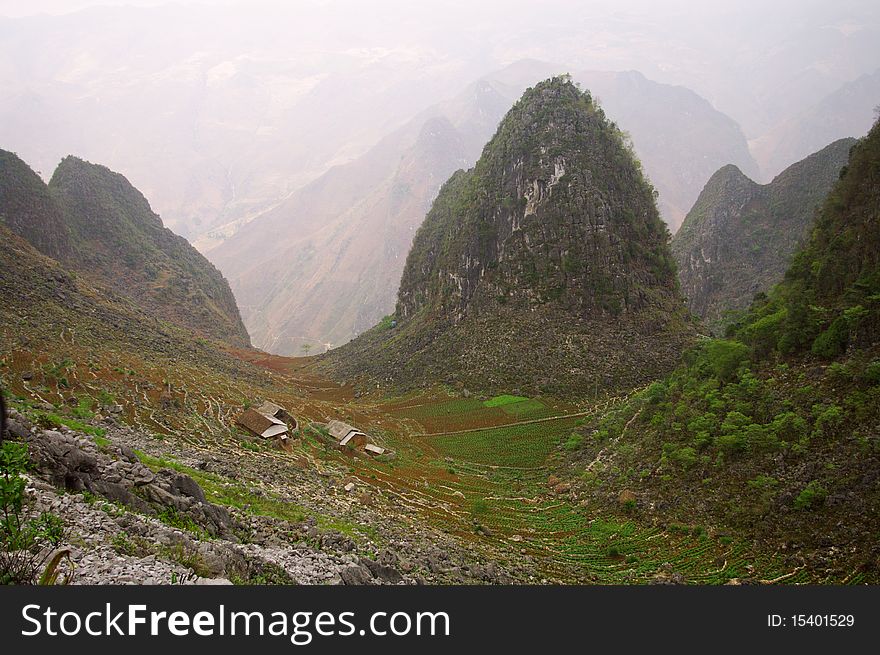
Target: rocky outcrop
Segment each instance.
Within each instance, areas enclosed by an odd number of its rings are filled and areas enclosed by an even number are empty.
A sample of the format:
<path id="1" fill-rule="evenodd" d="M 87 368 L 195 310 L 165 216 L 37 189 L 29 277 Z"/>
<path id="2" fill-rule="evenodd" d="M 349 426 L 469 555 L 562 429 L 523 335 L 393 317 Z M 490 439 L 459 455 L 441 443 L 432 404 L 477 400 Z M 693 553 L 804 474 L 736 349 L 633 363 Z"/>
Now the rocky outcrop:
<path id="1" fill-rule="evenodd" d="M 322 527 L 313 515 L 296 522 L 211 503 L 195 478 L 170 468 L 151 469 L 144 465 L 136 454 L 154 439 L 109 417 L 102 421 L 107 436 L 97 438 L 68 428 L 44 429 L 13 409 L 6 437 L 26 441 L 34 467 L 28 483 L 27 513 L 53 512 L 63 520 L 74 569 L 74 584 L 209 584 L 235 582 L 254 584 L 422 584 L 428 582 L 510 583 L 514 580 L 499 564 L 474 562 L 467 550 L 454 545 L 448 536 L 404 533 L 384 539 L 382 546 L 360 543 L 333 528 Z M 241 462 L 230 462 L 211 457 L 189 464 L 224 485 L 240 485 Z M 302 501 L 306 492 L 318 495 L 328 494 L 313 481 L 296 489 L 297 501 Z M 371 516 L 383 534 L 393 535 L 385 519 L 372 507 Z M 340 492 L 339 498 L 350 503 L 352 494 Z M 254 499 L 264 493 L 253 489 Z"/>
<path id="2" fill-rule="evenodd" d="M 103 451 L 87 438 L 52 430 L 38 430 L 29 434 L 26 438 L 34 467 L 43 477 L 57 487 L 67 491 L 80 492 L 87 491 L 140 512 L 152 515 L 165 511 L 171 511 L 188 518 L 214 536 L 231 537 L 234 526 L 233 520 L 226 508 L 208 502 L 201 488 L 191 477 L 169 469 L 162 469 L 155 474 L 141 462 L 130 448 L 116 447 Z"/>

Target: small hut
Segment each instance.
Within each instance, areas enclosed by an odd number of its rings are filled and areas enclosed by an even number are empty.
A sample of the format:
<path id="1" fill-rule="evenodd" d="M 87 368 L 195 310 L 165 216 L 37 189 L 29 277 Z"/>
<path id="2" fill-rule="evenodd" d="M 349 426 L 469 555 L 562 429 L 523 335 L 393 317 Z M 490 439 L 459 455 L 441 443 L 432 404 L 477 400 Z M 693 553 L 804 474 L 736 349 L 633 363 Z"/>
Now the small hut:
<path id="1" fill-rule="evenodd" d="M 371 456 L 377 456 L 385 454 L 386 450 L 382 447 L 371 443 L 367 443 L 364 447 L 364 451 Z"/>
<path id="2" fill-rule="evenodd" d="M 287 439 L 288 427 L 282 420 L 271 416 L 267 416 L 254 409 L 246 409 L 236 420 L 236 424 L 242 427 L 251 433 L 264 439 L 275 438 Z"/>
<path id="3" fill-rule="evenodd" d="M 291 428 L 294 431 L 298 425 L 294 417 L 284 408 L 270 401 L 265 401 L 256 411 L 265 416 L 272 418 L 274 418 L 286 423 L 292 423 Z"/>
<path id="4" fill-rule="evenodd" d="M 330 435 L 338 442 L 340 442 L 352 432 L 357 432 L 358 430 L 352 426 L 339 420 L 332 420 L 327 425 L 327 429 Z"/>
<path id="5" fill-rule="evenodd" d="M 338 442 L 339 446 L 362 450 L 370 443 L 370 439 L 368 435 L 362 431 L 348 424 L 338 420 L 333 420 L 328 423 L 327 428 L 330 435 Z"/>
<path id="6" fill-rule="evenodd" d="M 367 445 L 368 439 L 367 435 L 359 431 L 355 430 L 348 433 L 340 442 L 340 446 L 358 449 L 362 449 Z"/>

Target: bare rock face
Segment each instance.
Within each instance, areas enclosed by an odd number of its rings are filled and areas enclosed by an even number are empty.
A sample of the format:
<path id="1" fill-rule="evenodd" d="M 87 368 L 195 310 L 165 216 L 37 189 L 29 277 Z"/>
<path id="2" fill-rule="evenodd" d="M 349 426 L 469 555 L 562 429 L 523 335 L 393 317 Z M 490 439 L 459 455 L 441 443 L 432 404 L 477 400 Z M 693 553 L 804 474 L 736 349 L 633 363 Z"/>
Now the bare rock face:
<path id="1" fill-rule="evenodd" d="M 590 97 L 565 78 L 553 78 L 529 89 L 504 119 L 473 170 L 456 172 L 444 186 L 416 236 L 402 276 L 396 310 L 397 325 L 384 325 L 329 356 L 330 369 L 347 377 L 361 374 L 402 387 L 434 382 L 455 382 L 482 390 L 520 385 L 531 390 L 560 394 L 633 384 L 670 368 L 692 333 L 678 289 L 666 229 L 659 217 L 652 189 L 619 131 Z"/>
<path id="2" fill-rule="evenodd" d="M 722 327 L 726 313 L 747 308 L 756 294 L 765 291 L 781 280 L 794 252 L 806 237 L 817 210 L 839 176 L 856 139 L 841 139 L 785 170 L 767 185 L 759 185 L 744 175 L 735 165 L 722 167 L 707 183 L 700 196 L 672 241 L 672 251 L 678 264 L 681 287 L 691 310 L 714 328 Z"/>

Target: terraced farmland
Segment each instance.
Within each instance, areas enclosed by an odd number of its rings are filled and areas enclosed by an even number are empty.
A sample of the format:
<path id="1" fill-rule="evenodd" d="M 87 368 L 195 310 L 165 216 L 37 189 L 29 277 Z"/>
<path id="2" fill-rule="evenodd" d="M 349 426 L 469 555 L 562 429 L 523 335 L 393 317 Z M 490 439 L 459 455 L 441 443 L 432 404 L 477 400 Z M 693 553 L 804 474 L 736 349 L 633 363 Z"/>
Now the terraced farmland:
<path id="1" fill-rule="evenodd" d="M 391 415 L 416 421 L 424 430 L 436 426 L 440 416 L 454 416 L 449 429 L 441 434 L 412 435 L 396 434 L 389 438 L 399 457 L 394 467 L 368 461 L 359 476 L 394 495 L 395 501 L 437 528 L 457 536 L 499 561 L 526 561 L 536 571 L 536 580 L 589 583 L 642 583 L 672 570 L 689 582 L 719 584 L 739 576 L 802 583 L 810 578 L 802 570 L 786 571 L 772 557 L 757 555 L 748 542 L 709 535 L 699 526 L 672 526 L 666 529 L 632 518 L 597 514 L 589 509 L 588 499 L 549 485 L 553 458 L 582 417 L 578 416 L 535 421 L 533 412 L 548 407 L 523 399 L 490 407 L 471 399 L 426 399 L 407 408 L 393 407 Z M 490 428 L 459 428 L 488 418 L 487 409 L 498 409 L 507 416 L 504 423 Z M 508 423 L 508 408 L 523 409 L 528 422 Z M 596 411 L 607 411 L 610 402 L 606 401 Z"/>
<path id="2" fill-rule="evenodd" d="M 482 427 L 491 427 L 524 421 L 544 418 L 571 413 L 576 409 L 565 404 L 539 399 L 532 399 L 513 396 L 501 396 L 484 401 L 474 398 L 418 398 L 391 404 L 381 407 L 384 411 L 401 418 L 413 419 L 423 426 L 425 433 L 441 433 L 459 431 Z"/>

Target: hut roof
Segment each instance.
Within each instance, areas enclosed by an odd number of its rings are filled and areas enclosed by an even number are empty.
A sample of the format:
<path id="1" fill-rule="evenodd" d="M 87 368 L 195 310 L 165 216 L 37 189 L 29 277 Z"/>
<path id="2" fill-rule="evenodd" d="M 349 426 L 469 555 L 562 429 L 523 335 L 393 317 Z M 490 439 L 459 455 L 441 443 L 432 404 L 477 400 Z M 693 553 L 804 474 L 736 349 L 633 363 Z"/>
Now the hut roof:
<path id="1" fill-rule="evenodd" d="M 236 419 L 236 423 L 259 437 L 267 438 L 282 435 L 286 433 L 288 429 L 285 423 L 273 417 L 267 416 L 253 409 L 247 409 Z"/>
<path id="2" fill-rule="evenodd" d="M 370 443 L 369 443 L 364 446 L 364 450 L 369 453 L 376 455 L 380 455 L 385 453 L 385 449 L 383 447 Z"/>
<path id="3" fill-rule="evenodd" d="M 277 417 L 279 413 L 285 411 L 282 407 L 270 401 L 266 401 L 256 410 L 260 413 L 266 416 L 273 417 Z"/>
<path id="4" fill-rule="evenodd" d="M 350 432 L 358 432 L 358 430 L 352 426 L 339 420 L 333 420 L 328 423 L 327 427 L 329 434 L 339 441 L 343 440 Z"/>
<path id="5" fill-rule="evenodd" d="M 363 444 L 368 438 L 366 434 L 356 429 L 351 431 L 340 441 L 340 445 L 344 446 L 355 441 L 360 441 Z M 363 437 L 359 440 L 358 437 Z"/>

